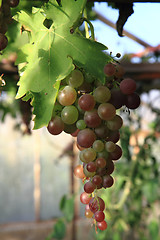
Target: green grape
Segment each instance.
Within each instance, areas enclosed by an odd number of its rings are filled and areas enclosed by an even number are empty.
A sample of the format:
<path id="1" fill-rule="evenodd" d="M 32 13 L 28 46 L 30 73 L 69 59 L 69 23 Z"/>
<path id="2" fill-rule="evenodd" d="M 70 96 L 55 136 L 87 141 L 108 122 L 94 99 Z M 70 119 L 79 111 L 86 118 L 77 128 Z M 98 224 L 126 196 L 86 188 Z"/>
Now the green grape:
<path id="1" fill-rule="evenodd" d="M 107 151 L 108 152 L 113 152 L 116 148 L 116 144 L 111 141 L 109 141 L 105 143 L 105 148 Z"/>
<path id="2" fill-rule="evenodd" d="M 76 69 L 72 71 L 70 75 L 66 78 L 66 81 L 71 87 L 76 88 L 80 87 L 84 81 L 84 78 L 82 72 L 77 69 Z"/>
<path id="3" fill-rule="evenodd" d="M 97 152 L 100 152 L 104 150 L 104 145 L 103 141 L 99 140 L 95 140 L 97 141 L 94 141 L 93 145 L 93 149 Z"/>
<path id="4" fill-rule="evenodd" d="M 94 90 L 93 95 L 95 99 L 98 103 L 103 103 L 108 102 L 111 96 L 111 93 L 109 89 L 105 86 L 100 86 L 98 87 Z"/>
<path id="5" fill-rule="evenodd" d="M 76 122 L 78 118 L 78 111 L 76 107 L 74 106 L 65 106 L 62 111 L 61 114 L 62 121 L 67 124 L 72 124 Z"/>
<path id="6" fill-rule="evenodd" d="M 81 130 L 86 128 L 86 124 L 84 120 L 78 120 L 76 123 L 76 127 Z"/>
<path id="7" fill-rule="evenodd" d="M 86 163 L 94 161 L 96 158 L 96 151 L 92 148 L 88 148 L 83 150 L 80 152 L 80 159 L 81 161 Z"/>

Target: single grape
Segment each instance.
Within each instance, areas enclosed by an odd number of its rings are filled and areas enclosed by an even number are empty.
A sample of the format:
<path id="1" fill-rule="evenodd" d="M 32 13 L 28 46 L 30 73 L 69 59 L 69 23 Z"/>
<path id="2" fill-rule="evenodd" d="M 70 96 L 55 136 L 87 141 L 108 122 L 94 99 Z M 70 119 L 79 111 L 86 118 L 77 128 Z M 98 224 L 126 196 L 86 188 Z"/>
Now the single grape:
<path id="1" fill-rule="evenodd" d="M 103 187 L 105 188 L 109 188 L 113 185 L 114 181 L 113 177 L 109 175 L 105 175 L 104 177 L 103 175 Z"/>
<path id="2" fill-rule="evenodd" d="M 106 165 L 106 159 L 102 157 L 98 157 L 100 158 L 97 158 L 95 164 L 96 162 L 96 166 L 100 168 L 104 168 Z"/>
<path id="3" fill-rule="evenodd" d="M 93 95 L 96 101 L 96 102 L 101 103 L 103 103 L 108 102 L 111 96 L 111 93 L 109 89 L 105 86 L 100 86 L 98 87 L 94 90 Z"/>
<path id="4" fill-rule="evenodd" d="M 120 146 L 116 144 L 116 147 L 114 151 L 110 153 L 110 156 L 112 160 L 118 160 L 122 155 L 122 150 Z"/>
<path id="5" fill-rule="evenodd" d="M 96 156 L 96 151 L 92 148 L 87 148 L 83 150 L 82 150 L 80 154 L 80 157 L 81 161 L 85 162 L 86 163 L 90 162 L 95 160 Z"/>
<path id="6" fill-rule="evenodd" d="M 103 231 L 107 229 L 107 224 L 105 220 L 101 222 L 97 222 L 97 227 L 101 230 Z"/>
<path id="7" fill-rule="evenodd" d="M 78 111 L 76 107 L 72 105 L 73 106 L 65 106 L 62 111 L 61 114 L 62 121 L 67 124 L 72 124 L 76 122 L 78 118 Z"/>
<path id="8" fill-rule="evenodd" d="M 84 204 L 89 204 L 89 203 L 91 199 L 92 198 L 90 194 L 87 194 L 86 192 L 82 192 L 84 193 L 81 193 L 80 197 L 80 201 Z"/>
<path id="9" fill-rule="evenodd" d="M 66 78 L 66 81 L 71 87 L 76 88 L 80 87 L 84 81 L 84 79 L 83 75 L 81 71 L 77 69 L 76 69 L 72 71 L 70 75 Z"/>
<path id="10" fill-rule="evenodd" d="M 101 119 L 98 114 L 96 109 L 94 109 L 90 111 L 86 111 L 84 115 L 84 120 L 87 126 L 91 128 L 95 128 L 99 126 L 100 125 L 102 120 Z"/>
<path id="11" fill-rule="evenodd" d="M 103 211 L 97 211 L 96 213 L 95 211 L 94 217 L 97 222 L 101 222 L 105 219 L 105 215 Z"/>
<path id="12" fill-rule="evenodd" d="M 104 73 L 108 76 L 113 76 L 115 74 L 116 70 L 115 64 L 114 66 L 112 63 L 109 63 L 105 65 L 104 68 Z"/>
<path id="13" fill-rule="evenodd" d="M 8 43 L 8 39 L 7 38 L 4 34 L 0 33 L 0 51 L 1 51 L 6 48 Z"/>
<path id="14" fill-rule="evenodd" d="M 85 178 L 85 175 L 83 171 L 83 166 L 81 165 L 77 165 L 74 170 L 74 175 L 78 178 L 82 179 Z"/>
<path id="15" fill-rule="evenodd" d="M 104 150 L 104 145 L 103 141 L 99 140 L 95 140 L 97 141 L 94 141 L 93 145 L 93 149 L 97 152 L 100 152 Z"/>
<path id="16" fill-rule="evenodd" d="M 77 98 L 77 94 L 75 89 L 70 86 L 66 86 L 61 90 L 59 91 L 58 96 L 58 100 L 61 105 L 66 106 L 72 105 L 76 100 Z"/>
<path id="17" fill-rule="evenodd" d="M 122 93 L 127 95 L 130 94 L 134 93 L 136 89 L 136 83 L 133 79 L 129 78 L 125 78 L 127 79 L 123 79 L 120 84 L 120 89 Z"/>
<path id="18" fill-rule="evenodd" d="M 139 95 L 135 92 L 129 95 L 127 95 L 126 100 L 126 106 L 130 109 L 135 109 L 139 107 L 140 105 L 141 100 L 140 99 Z"/>
<path id="19" fill-rule="evenodd" d="M 95 162 L 89 162 L 88 164 L 87 162 L 86 169 L 90 172 L 95 172 L 97 168 L 97 166 Z"/>
<path id="20" fill-rule="evenodd" d="M 115 89 L 111 90 L 111 97 L 109 101 L 109 103 L 110 103 L 117 109 L 121 108 L 124 104 L 125 106 L 125 100 L 126 96 L 122 93 L 120 89 Z"/>
<path id="21" fill-rule="evenodd" d="M 102 182 L 102 177 L 98 175 L 94 175 L 94 177 L 92 179 L 92 183 L 97 186 L 101 184 Z"/>
<path id="22" fill-rule="evenodd" d="M 50 133 L 53 135 L 57 135 L 61 133 L 64 129 L 64 124 L 62 120 L 59 116 L 55 116 L 49 123 L 47 127 L 47 129 L 49 132 Z"/>
<path id="23" fill-rule="evenodd" d="M 85 210 L 85 214 L 86 218 L 92 218 L 93 216 L 93 212 L 90 211 L 90 209 L 86 209 L 88 210 Z"/>
<path id="24" fill-rule="evenodd" d="M 81 130 L 85 129 L 86 128 L 86 124 L 84 120 L 82 119 L 83 120 L 78 120 L 76 123 L 77 128 Z"/>
<path id="25" fill-rule="evenodd" d="M 78 103 L 79 107 L 83 110 L 86 111 L 90 111 L 94 108 L 95 104 L 95 100 L 93 96 L 89 94 L 84 94 L 79 98 Z"/>
<path id="26" fill-rule="evenodd" d="M 94 197 L 90 200 L 89 205 L 89 207 L 92 212 L 94 213 L 98 211 L 104 211 L 105 207 L 105 204 L 102 198 L 98 197 Z"/>
<path id="27" fill-rule="evenodd" d="M 113 119 L 113 118 L 116 114 L 116 110 L 114 106 L 112 104 L 108 103 L 103 103 L 99 105 L 98 110 L 98 115 L 99 115 L 101 119 L 105 120 L 109 120 Z"/>
<path id="28" fill-rule="evenodd" d="M 108 121 L 107 120 L 107 125 L 108 129 L 112 130 L 113 131 L 118 130 L 122 127 L 123 123 L 123 122 L 122 118 L 118 115 L 114 115 L 116 116 L 112 119 Z"/>
<path id="29" fill-rule="evenodd" d="M 86 182 L 84 186 L 84 190 L 85 192 L 90 194 L 95 190 L 96 186 L 90 181 L 89 181 L 87 182 Z M 91 198 L 90 202 L 92 200 Z"/>
<path id="30" fill-rule="evenodd" d="M 111 141 L 115 143 L 117 143 L 119 141 L 120 137 L 120 133 L 117 129 L 116 131 L 109 131 L 109 133 L 106 139 L 106 141 Z"/>
<path id="31" fill-rule="evenodd" d="M 111 141 L 109 141 L 105 143 L 105 148 L 107 152 L 113 152 L 116 148 L 116 144 Z"/>
<path id="32" fill-rule="evenodd" d="M 19 0 L 9 0 L 8 3 L 9 1 L 9 6 L 13 8 L 18 6 L 19 2 Z"/>
<path id="33" fill-rule="evenodd" d="M 111 161 L 107 161 L 106 168 L 106 173 L 104 175 L 106 174 L 109 175 L 113 173 L 114 169 L 114 165 L 113 161 L 109 160 Z"/>
<path id="34" fill-rule="evenodd" d="M 91 147 L 93 143 L 96 139 L 96 135 L 95 134 L 91 129 L 87 128 L 86 129 L 80 130 L 77 136 L 77 143 L 82 147 L 87 148 Z"/>

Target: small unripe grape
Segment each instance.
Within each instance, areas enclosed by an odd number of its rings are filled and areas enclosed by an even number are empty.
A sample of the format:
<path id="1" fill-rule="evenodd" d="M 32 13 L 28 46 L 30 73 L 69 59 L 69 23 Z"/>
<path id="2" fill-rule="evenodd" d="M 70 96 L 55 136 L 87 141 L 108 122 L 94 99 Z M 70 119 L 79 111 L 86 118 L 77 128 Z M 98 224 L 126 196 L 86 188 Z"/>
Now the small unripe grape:
<path id="1" fill-rule="evenodd" d="M 85 129 L 86 128 L 86 124 L 84 120 L 78 120 L 76 123 L 77 128 L 81 130 Z"/>

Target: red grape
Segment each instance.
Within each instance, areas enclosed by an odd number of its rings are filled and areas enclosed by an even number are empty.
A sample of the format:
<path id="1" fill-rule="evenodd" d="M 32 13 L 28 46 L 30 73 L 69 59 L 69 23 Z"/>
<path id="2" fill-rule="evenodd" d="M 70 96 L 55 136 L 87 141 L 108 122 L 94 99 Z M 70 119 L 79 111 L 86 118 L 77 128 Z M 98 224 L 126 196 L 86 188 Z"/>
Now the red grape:
<path id="1" fill-rule="evenodd" d="M 99 105 L 98 109 L 98 113 L 101 119 L 105 120 L 109 120 L 113 119 L 113 118 L 116 114 L 116 110 L 114 106 L 112 104 L 108 103 L 103 103 Z"/>
<path id="2" fill-rule="evenodd" d="M 108 76 L 113 76 L 115 74 L 116 70 L 115 65 L 111 64 L 113 63 L 109 63 L 105 65 L 104 68 L 104 73 Z"/>
<path id="3" fill-rule="evenodd" d="M 87 128 L 86 129 L 80 130 L 77 136 L 77 143 L 82 147 L 87 148 L 91 147 L 93 143 L 96 139 L 96 135 L 95 134 L 91 129 Z"/>
<path id="4" fill-rule="evenodd" d="M 114 181 L 113 177 L 109 175 L 105 175 L 104 177 L 103 175 L 103 187 L 105 188 L 109 188 L 113 185 Z"/>
<path id="5" fill-rule="evenodd" d="M 130 109 L 135 109 L 139 107 L 140 103 L 140 99 L 139 95 L 135 92 L 129 95 L 127 95 L 126 100 L 126 106 Z"/>
<path id="6" fill-rule="evenodd" d="M 96 213 L 95 211 L 94 217 L 97 222 L 101 222 L 105 219 L 105 215 L 103 211 L 97 211 Z"/>
<path id="7" fill-rule="evenodd" d="M 101 231 L 102 229 L 102 231 L 107 229 L 107 224 L 105 220 L 101 222 L 97 222 L 97 226 Z"/>
<path id="8" fill-rule="evenodd" d="M 104 211 L 105 207 L 105 204 L 102 198 L 98 197 L 94 197 L 90 200 L 89 204 L 90 210 L 94 213 L 98 211 Z"/>
<path id="9" fill-rule="evenodd" d="M 81 96 L 78 101 L 78 104 L 82 110 L 87 111 L 89 111 L 93 109 L 95 105 L 95 100 L 93 96 L 89 94 L 85 94 Z"/>
<path id="10" fill-rule="evenodd" d="M 116 144 L 116 147 L 114 151 L 110 153 L 111 159 L 114 160 L 118 160 L 122 155 L 122 149 L 120 148 L 121 147 Z"/>
<path id="11" fill-rule="evenodd" d="M 1 51 L 6 48 L 8 43 L 8 39 L 7 38 L 4 34 L 0 33 L 0 51 Z"/>
<path id="12" fill-rule="evenodd" d="M 94 109 L 90 111 L 86 111 L 84 115 L 84 120 L 87 126 L 91 128 L 95 128 L 99 126 L 100 125 L 102 120 L 101 119 L 98 114 L 96 109 Z"/>
<path id="13" fill-rule="evenodd" d="M 135 92 L 136 88 L 136 83 L 133 79 L 129 78 L 125 78 L 127 79 L 123 79 L 120 84 L 120 89 L 122 93 L 128 95 L 129 94 L 133 94 L 131 93 Z"/>
<path id="14" fill-rule="evenodd" d="M 64 129 L 64 124 L 62 120 L 59 116 L 55 116 L 49 123 L 47 128 L 50 134 L 51 133 L 53 135 L 57 135 L 61 133 Z"/>
<path id="15" fill-rule="evenodd" d="M 80 197 L 80 201 L 84 204 L 88 204 L 90 201 L 92 197 L 90 196 L 91 195 L 85 192 L 84 192 L 82 193 L 81 193 Z"/>
<path id="16" fill-rule="evenodd" d="M 90 181 L 89 181 L 85 183 L 84 187 L 84 191 L 87 193 L 91 193 L 95 190 L 96 186 Z M 90 199 L 90 201 L 91 201 L 91 200 Z"/>

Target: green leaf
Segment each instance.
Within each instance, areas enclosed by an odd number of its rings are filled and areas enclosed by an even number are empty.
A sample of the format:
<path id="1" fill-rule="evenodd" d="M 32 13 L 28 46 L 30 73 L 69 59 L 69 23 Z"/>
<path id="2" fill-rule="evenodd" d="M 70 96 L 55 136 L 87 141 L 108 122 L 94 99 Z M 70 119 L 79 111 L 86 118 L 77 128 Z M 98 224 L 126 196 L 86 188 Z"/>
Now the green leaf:
<path id="1" fill-rule="evenodd" d="M 64 197 L 61 202 L 61 205 L 60 205 L 62 213 L 63 213 L 66 220 L 67 221 L 69 222 L 72 221 L 72 220 L 74 216 L 74 196 L 72 196 L 69 198 Z"/>
<path id="2" fill-rule="evenodd" d="M 63 239 L 65 237 L 66 231 L 66 226 L 63 220 L 61 219 L 59 219 L 55 224 L 53 229 L 52 238 L 59 239 Z"/>
<path id="3" fill-rule="evenodd" d="M 74 68 L 74 64 L 75 64 L 91 74 L 102 82 L 105 82 L 105 75 L 103 71 L 104 65 L 113 59 L 104 52 L 107 48 L 107 47 L 99 43 L 81 36 L 75 31 L 71 34 L 70 30 L 75 29 L 80 25 L 83 11 L 86 4 L 86 0 L 80 0 L 76 1 L 70 0 L 61 0 L 61 6 L 59 6 L 56 0 L 50 0 L 43 9 L 33 9 L 32 16 L 22 11 L 18 15 L 18 20 L 24 27 L 29 34 L 30 42 L 24 46 L 21 50 L 20 58 L 27 63 L 18 83 L 19 87 L 16 98 L 22 98 L 29 90 L 33 95 L 33 103 L 35 118 L 35 129 L 48 125 L 49 120 L 50 120 L 57 94 L 58 88 L 55 89 L 55 83 L 65 78 Z M 45 19 L 52 20 L 53 24 L 48 28 L 44 26 Z M 19 58 L 16 62 L 20 62 Z"/>
<path id="4" fill-rule="evenodd" d="M 59 207 L 62 212 L 64 208 L 66 203 L 67 197 L 65 194 L 61 199 L 60 202 Z"/>
<path id="5" fill-rule="evenodd" d="M 158 240 L 159 238 L 159 225 L 156 221 L 152 221 L 149 225 L 149 227 L 150 239 Z"/>

